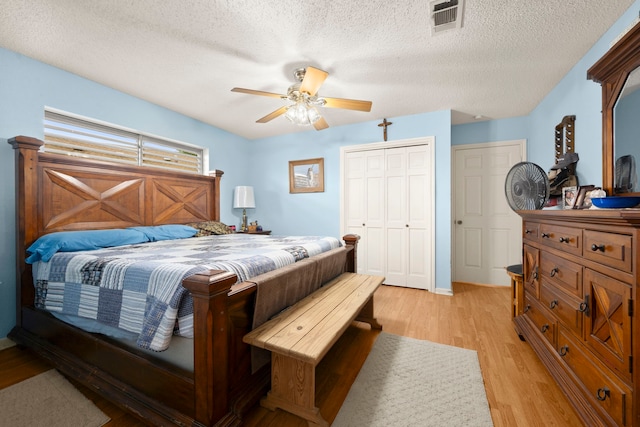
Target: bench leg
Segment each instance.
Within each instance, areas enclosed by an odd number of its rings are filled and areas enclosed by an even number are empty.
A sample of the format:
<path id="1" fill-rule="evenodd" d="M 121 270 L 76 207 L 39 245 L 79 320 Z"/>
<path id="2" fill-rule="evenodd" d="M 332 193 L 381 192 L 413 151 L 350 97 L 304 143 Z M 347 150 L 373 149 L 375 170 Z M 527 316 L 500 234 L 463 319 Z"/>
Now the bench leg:
<path id="1" fill-rule="evenodd" d="M 372 295 L 365 305 L 361 310 L 359 314 L 354 320 L 364 322 L 370 324 L 372 329 L 377 329 L 382 330 L 382 326 L 377 320 L 374 316 L 373 295 Z"/>
<path id="2" fill-rule="evenodd" d="M 279 408 L 308 420 L 309 426 L 317 426 L 328 427 L 329 423 L 323 418 L 315 404 L 315 366 L 290 357 L 272 352 L 271 381 L 271 389 L 265 398 L 261 399 L 261 405 L 270 410 Z"/>

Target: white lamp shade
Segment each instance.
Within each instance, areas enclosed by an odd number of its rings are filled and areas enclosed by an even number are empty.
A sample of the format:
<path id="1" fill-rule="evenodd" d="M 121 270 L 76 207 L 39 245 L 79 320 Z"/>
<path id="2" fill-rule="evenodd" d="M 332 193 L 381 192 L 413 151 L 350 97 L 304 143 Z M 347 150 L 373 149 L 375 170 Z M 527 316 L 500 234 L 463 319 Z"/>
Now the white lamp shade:
<path id="1" fill-rule="evenodd" d="M 233 208 L 255 208 L 255 204 L 254 191 L 252 186 L 236 186 L 234 193 L 234 199 Z"/>

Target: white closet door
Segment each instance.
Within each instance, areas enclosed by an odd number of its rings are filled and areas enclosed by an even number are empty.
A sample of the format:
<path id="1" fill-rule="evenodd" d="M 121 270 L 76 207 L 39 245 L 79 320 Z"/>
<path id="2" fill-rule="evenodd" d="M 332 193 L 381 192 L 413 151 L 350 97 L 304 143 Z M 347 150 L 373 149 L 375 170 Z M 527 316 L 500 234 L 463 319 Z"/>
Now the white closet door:
<path id="1" fill-rule="evenodd" d="M 405 147 L 384 150 L 386 161 L 385 179 L 386 183 L 386 242 L 385 246 L 387 263 L 385 283 L 400 286 L 406 286 L 407 272 L 408 224 L 407 179 L 407 169 L 408 163 Z"/>
<path id="2" fill-rule="evenodd" d="M 345 213 L 345 234 L 355 234 L 361 236 L 361 241 L 358 247 L 358 253 L 357 266 L 358 273 L 364 274 L 367 269 L 365 262 L 367 255 L 367 245 L 363 244 L 362 236 L 364 232 L 365 206 L 366 208 L 365 199 L 366 194 L 365 189 L 365 172 L 366 158 L 359 152 L 351 152 L 345 154 L 344 161 L 344 195 L 343 200 L 346 204 L 344 211 Z"/>
<path id="3" fill-rule="evenodd" d="M 429 289 L 432 275 L 429 266 L 429 261 L 435 255 L 431 253 L 432 232 L 431 227 L 432 222 L 430 204 L 431 196 L 431 160 L 426 145 L 406 147 L 407 165 L 407 198 L 408 202 L 407 217 L 407 235 L 407 277 L 406 286 L 423 289 Z"/>
<path id="4" fill-rule="evenodd" d="M 382 143 L 373 148 L 345 152 L 343 159 L 343 187 L 344 231 L 359 234 L 361 238 L 358 248 L 358 273 L 386 276 L 385 284 L 434 290 L 433 219 L 433 193 L 432 146 L 426 141 L 420 145 L 412 141 L 404 146 L 397 142 L 396 147 L 386 147 Z"/>
<path id="5" fill-rule="evenodd" d="M 367 248 L 364 263 L 366 267 L 366 273 L 373 275 L 385 275 L 385 221 L 384 197 L 385 193 L 384 186 L 385 185 L 384 176 L 385 163 L 384 158 L 384 150 L 365 151 L 365 203 L 366 209 L 364 213 L 363 232 L 362 238 L 365 242 Z"/>

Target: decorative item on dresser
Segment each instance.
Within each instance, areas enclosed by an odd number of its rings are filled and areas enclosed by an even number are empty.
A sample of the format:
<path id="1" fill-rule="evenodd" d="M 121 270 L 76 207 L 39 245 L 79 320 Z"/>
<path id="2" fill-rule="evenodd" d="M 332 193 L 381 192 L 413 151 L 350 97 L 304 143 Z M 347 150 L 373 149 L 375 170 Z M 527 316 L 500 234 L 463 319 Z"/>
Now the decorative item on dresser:
<path id="1" fill-rule="evenodd" d="M 640 329 L 636 308 L 640 281 L 638 248 L 640 241 L 640 209 L 586 209 L 576 210 L 518 211 L 523 218 L 524 313 L 514 319 L 517 330 L 530 344 L 575 408 L 577 413 L 587 426 L 640 426 L 640 393 L 636 386 L 640 383 L 640 343 L 634 337 Z M 615 157 L 626 154 L 627 147 L 614 140 L 614 118 L 617 138 L 623 126 L 618 120 L 618 104 L 640 65 L 640 24 L 637 24 L 614 45 L 611 50 L 588 71 L 588 77 L 602 84 L 603 136 L 603 187 L 608 194 L 615 196 L 622 192 L 615 183 Z"/>

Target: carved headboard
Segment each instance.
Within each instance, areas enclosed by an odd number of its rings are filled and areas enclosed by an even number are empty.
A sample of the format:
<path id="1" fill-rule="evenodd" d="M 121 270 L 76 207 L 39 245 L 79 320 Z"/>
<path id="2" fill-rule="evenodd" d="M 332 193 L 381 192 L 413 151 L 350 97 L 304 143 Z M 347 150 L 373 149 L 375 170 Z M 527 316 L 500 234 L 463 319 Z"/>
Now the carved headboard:
<path id="1" fill-rule="evenodd" d="M 26 268 L 25 262 L 26 248 L 40 236 L 52 232 L 73 230 L 123 228 L 142 225 L 156 225 L 220 219 L 219 193 L 222 171 L 214 171 L 210 177 L 147 167 L 131 166 L 83 159 L 76 157 L 40 152 L 40 148 L 45 142 L 35 138 L 19 136 L 8 140 L 15 150 L 16 181 L 17 274 L 20 281 L 27 274 L 30 281 L 30 268 Z M 22 289 L 22 294 L 33 287 L 30 283 Z"/>

